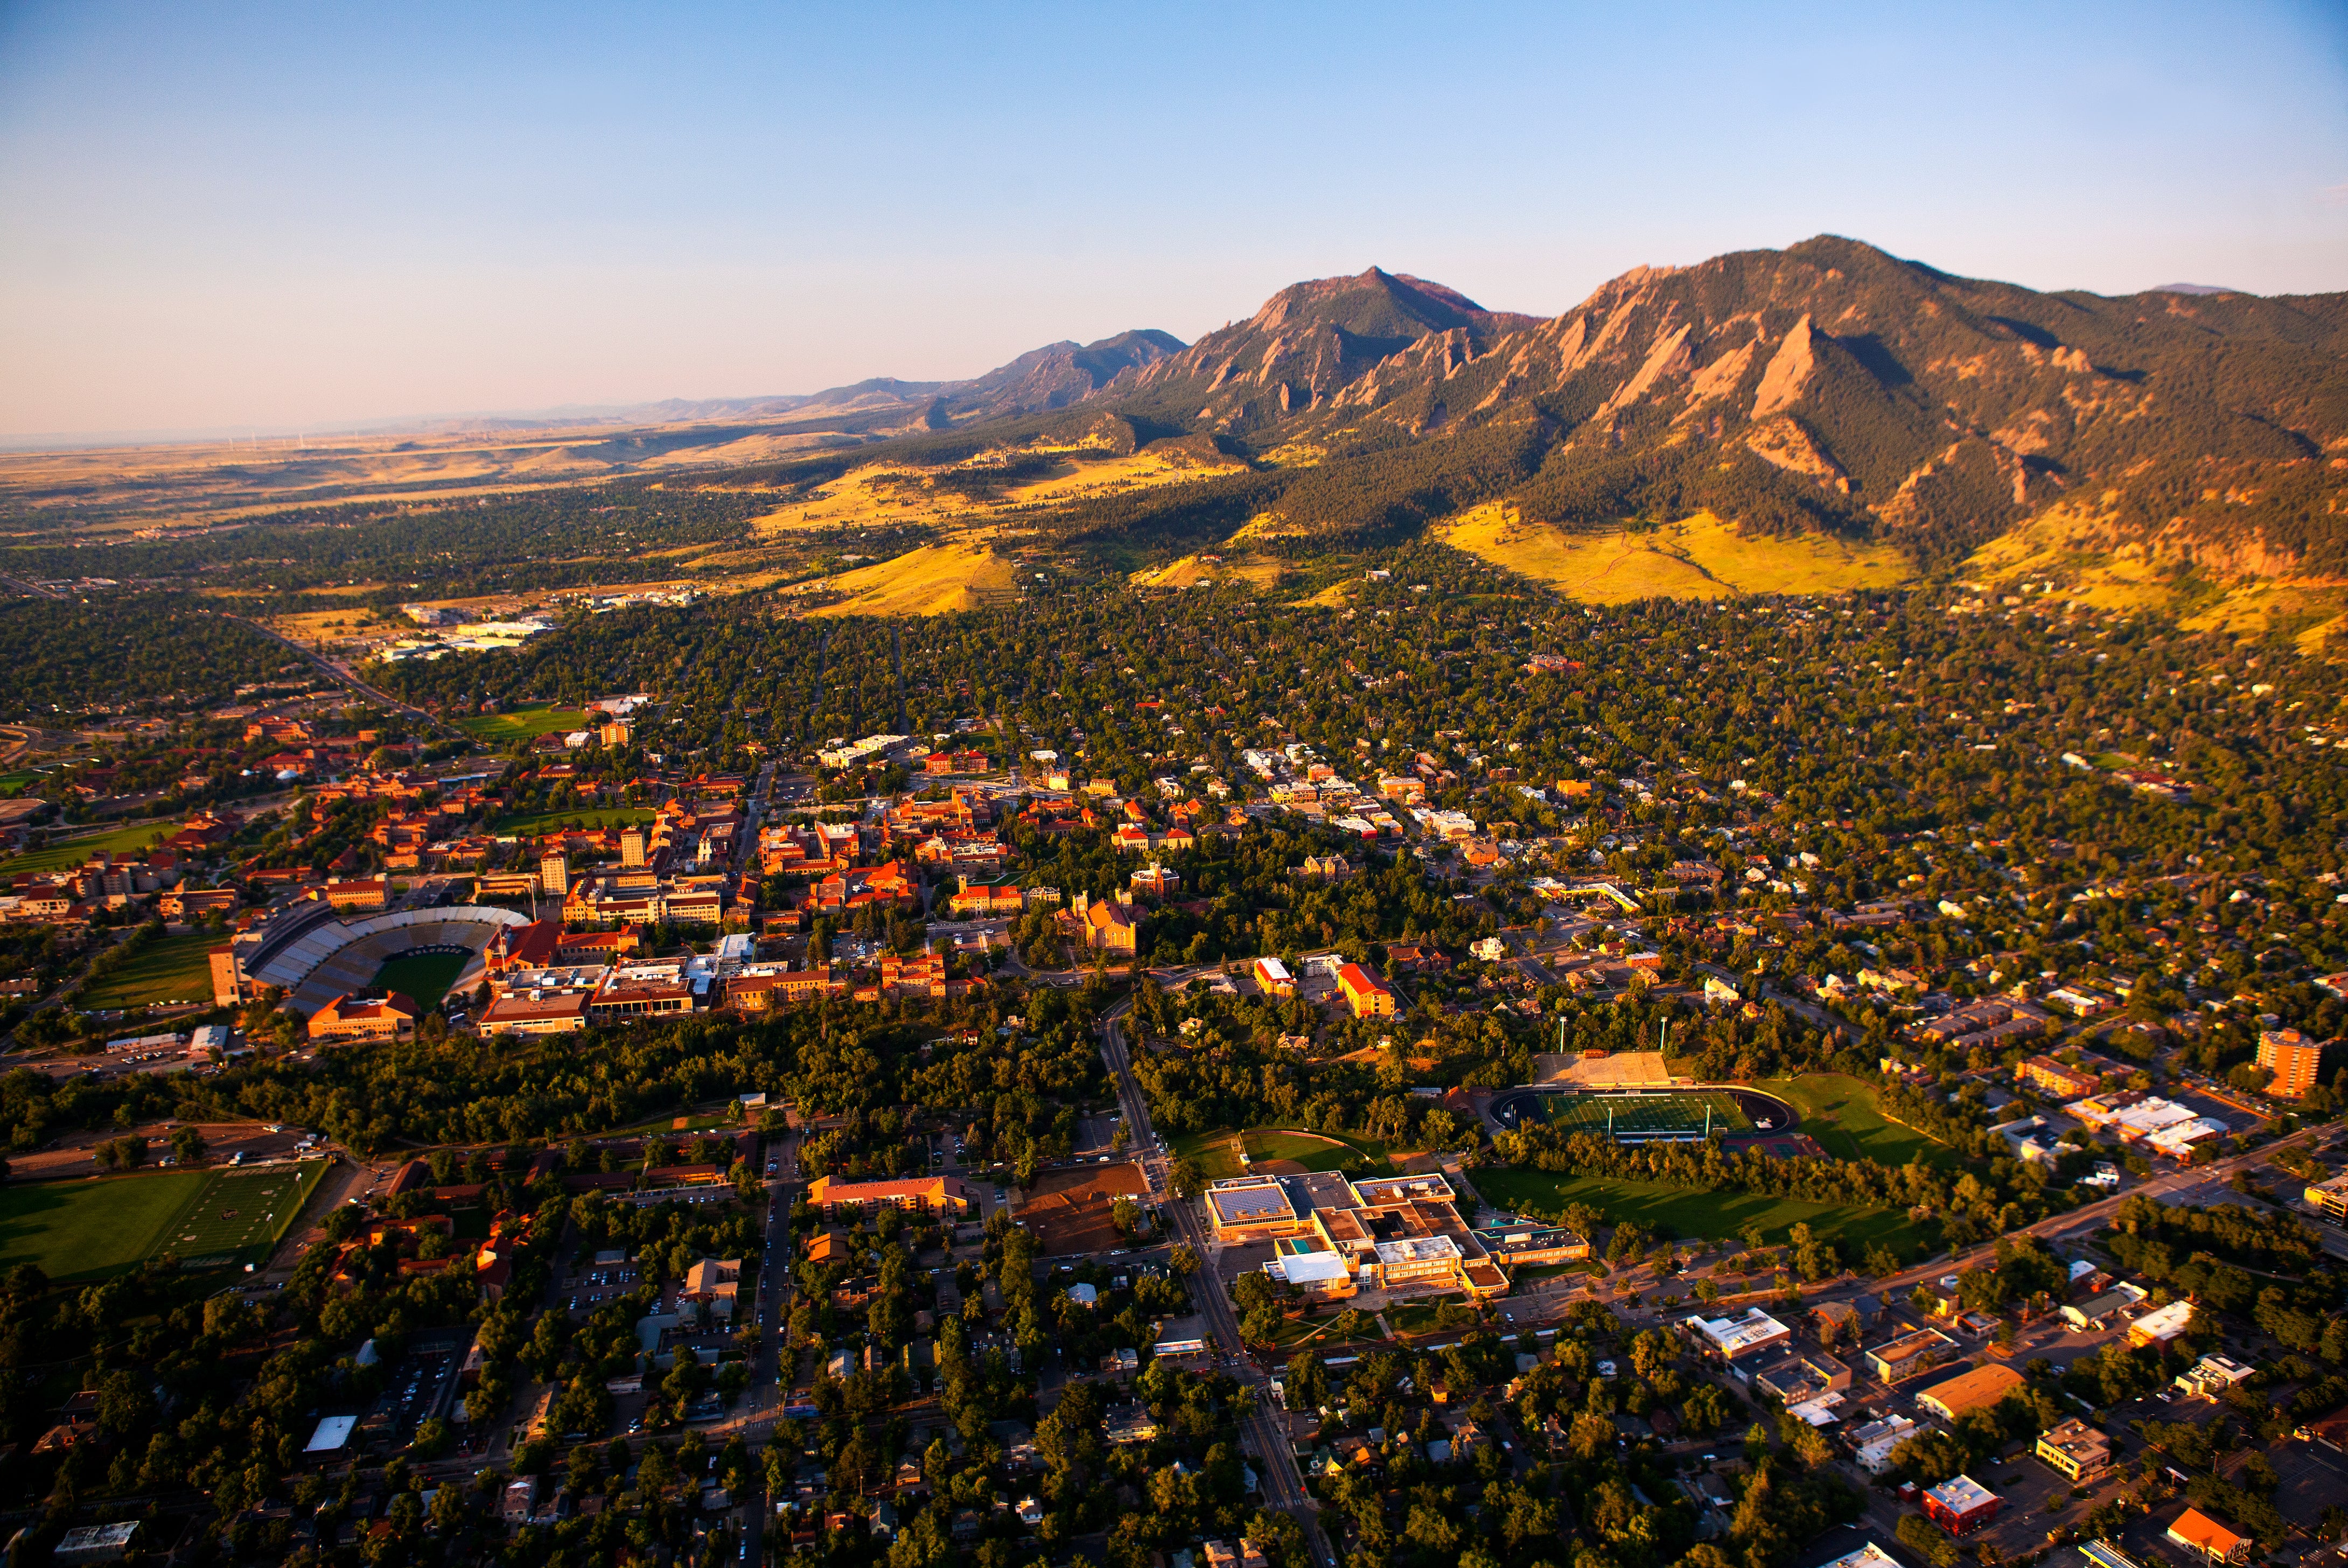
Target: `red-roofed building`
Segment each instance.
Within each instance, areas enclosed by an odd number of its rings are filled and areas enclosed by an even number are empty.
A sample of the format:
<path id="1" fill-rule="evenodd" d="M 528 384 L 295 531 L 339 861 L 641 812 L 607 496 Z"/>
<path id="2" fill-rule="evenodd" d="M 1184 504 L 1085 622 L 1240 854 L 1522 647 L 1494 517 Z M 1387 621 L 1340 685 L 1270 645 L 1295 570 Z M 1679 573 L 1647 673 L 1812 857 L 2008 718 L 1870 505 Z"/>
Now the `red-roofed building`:
<path id="1" fill-rule="evenodd" d="M 1384 981 L 1360 965 L 1349 963 L 1339 969 L 1338 981 L 1341 994 L 1356 1017 L 1383 1017 L 1395 1016 L 1398 1009 L 1395 995 Z"/>
<path id="2" fill-rule="evenodd" d="M 541 969 L 556 963 L 563 943 L 563 934 L 559 921 L 541 920 L 525 924 L 499 926 L 483 954 L 489 974 L 498 975 L 511 969 Z"/>
<path id="3" fill-rule="evenodd" d="M 411 1037 L 421 1012 L 413 999 L 402 993 L 393 992 L 382 999 L 357 999 L 346 995 L 334 998 L 311 1016 L 307 1026 L 308 1037 L 314 1041 L 387 1040 Z"/>

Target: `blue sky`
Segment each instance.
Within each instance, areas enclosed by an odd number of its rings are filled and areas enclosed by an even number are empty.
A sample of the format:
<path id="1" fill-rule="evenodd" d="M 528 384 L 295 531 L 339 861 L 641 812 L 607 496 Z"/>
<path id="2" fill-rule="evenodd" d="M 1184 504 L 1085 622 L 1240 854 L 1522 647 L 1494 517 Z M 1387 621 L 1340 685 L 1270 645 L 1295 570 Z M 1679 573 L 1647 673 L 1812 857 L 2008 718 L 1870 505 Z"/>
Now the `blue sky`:
<path id="1" fill-rule="evenodd" d="M 1617 272 L 1839 232 L 1959 273 L 2113 293 L 2188 280 L 2279 293 L 2348 289 L 2348 9 L 2335 5 L 1233 5 L 161 6 L 14 2 L 0 17 L 0 434 L 299 428 L 406 416 L 801 391 L 880 374 L 927 379 L 974 374 L 1043 342 L 1155 325 L 1191 339 L 1293 280 L 1380 266 L 1439 279 L 1495 307 L 1556 313 Z"/>

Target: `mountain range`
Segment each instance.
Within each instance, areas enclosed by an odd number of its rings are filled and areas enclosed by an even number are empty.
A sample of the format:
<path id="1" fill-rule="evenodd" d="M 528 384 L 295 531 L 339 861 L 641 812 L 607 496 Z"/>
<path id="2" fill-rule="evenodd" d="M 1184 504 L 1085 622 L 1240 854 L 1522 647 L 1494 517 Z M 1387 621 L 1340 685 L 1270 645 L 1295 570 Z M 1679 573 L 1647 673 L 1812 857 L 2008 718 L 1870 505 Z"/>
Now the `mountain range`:
<path id="1" fill-rule="evenodd" d="M 1746 535 L 1831 535 L 1890 545 L 1923 566 L 1946 565 L 2026 527 L 2036 531 L 2008 564 L 2129 558 L 2167 575 L 2348 577 L 2348 294 L 2266 297 L 2193 284 L 2111 297 L 1959 277 L 1847 238 L 1823 235 L 1785 249 L 1736 252 L 1688 266 L 1632 268 L 1553 318 L 1488 309 L 1445 284 L 1379 269 L 1289 285 L 1248 316 L 1187 344 L 1159 330 L 1051 344 L 968 381 L 873 379 L 801 397 L 659 404 L 628 412 L 639 420 L 766 423 L 810 454 L 758 471 L 776 483 L 814 485 L 861 461 L 959 462 L 983 449 L 1111 433 L 1112 446 L 1170 441 L 1220 459 L 1193 480 L 1066 506 L 1052 522 L 1065 540 L 1144 562 L 1227 540 L 1240 529 L 1271 551 L 1391 542 L 1472 506 L 1503 501 L 1526 521 L 1572 530 L 1711 513 Z"/>
<path id="2" fill-rule="evenodd" d="M 1165 334 L 1130 334 L 1093 346 L 1054 345 L 970 383 L 877 384 L 823 396 L 839 409 L 880 397 L 901 415 L 919 403 L 926 429 L 972 432 L 1050 409 L 1128 419 L 1140 438 L 1205 436 L 1241 459 L 1283 458 L 1272 472 L 1191 486 L 1208 528 L 1185 526 L 1184 495 L 1162 495 L 1104 521 L 1138 542 L 1156 527 L 1168 547 L 1194 547 L 1231 511 L 1223 492 L 1244 490 L 1264 535 L 1382 540 L 1466 505 L 1505 497 L 1529 517 L 1568 526 L 1709 511 L 1753 533 L 1827 530 L 1892 542 L 1924 562 L 1952 560 L 2027 520 L 2058 515 L 2085 538 L 2229 572 L 2348 573 L 2341 474 L 2348 451 L 2348 294 L 2277 297 L 2178 287 L 2114 297 L 1958 277 L 1846 238 L 1822 236 L 1783 250 L 1734 253 L 1683 268 L 1633 268 L 1555 318 L 1489 311 L 1445 285 L 1378 269 L 1283 288 L 1251 316 L 1183 346 Z"/>

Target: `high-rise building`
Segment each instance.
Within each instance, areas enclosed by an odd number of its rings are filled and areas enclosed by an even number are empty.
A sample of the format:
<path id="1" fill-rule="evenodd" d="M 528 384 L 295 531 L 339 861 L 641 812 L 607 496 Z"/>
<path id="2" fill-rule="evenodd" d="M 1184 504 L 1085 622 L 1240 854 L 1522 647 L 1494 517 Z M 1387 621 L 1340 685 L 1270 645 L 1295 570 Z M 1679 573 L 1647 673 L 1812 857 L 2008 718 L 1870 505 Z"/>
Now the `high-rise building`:
<path id="1" fill-rule="evenodd" d="M 647 841 L 645 832 L 641 827 L 630 826 L 623 830 L 619 837 L 623 868 L 642 868 L 646 862 Z"/>
<path id="2" fill-rule="evenodd" d="M 2309 1041 L 2296 1029 L 2284 1028 L 2261 1031 L 2256 1065 L 2271 1070 L 2274 1075 L 2268 1092 L 2279 1098 L 2296 1099 L 2318 1083 L 2325 1081 L 2348 1062 L 2348 1040 Z"/>
<path id="3" fill-rule="evenodd" d="M 558 851 L 542 855 L 539 873 L 540 891 L 543 894 L 559 897 L 567 896 L 569 886 L 567 859 L 562 852 Z"/>

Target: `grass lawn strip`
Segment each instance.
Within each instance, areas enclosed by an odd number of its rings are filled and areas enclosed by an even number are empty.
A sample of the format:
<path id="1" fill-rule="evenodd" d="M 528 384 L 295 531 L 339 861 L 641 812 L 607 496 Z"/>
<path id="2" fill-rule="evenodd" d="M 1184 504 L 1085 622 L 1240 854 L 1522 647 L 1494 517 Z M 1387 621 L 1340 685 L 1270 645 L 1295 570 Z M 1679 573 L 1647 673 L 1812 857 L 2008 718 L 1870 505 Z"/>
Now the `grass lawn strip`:
<path id="1" fill-rule="evenodd" d="M 1848 1160 L 1865 1158 L 1891 1166 L 1904 1165 L 1918 1159 L 1939 1168 L 1956 1169 L 1964 1161 L 1956 1150 L 1919 1130 L 1891 1119 L 1881 1111 L 1876 1088 L 1863 1079 L 1837 1074 L 1807 1074 L 1794 1079 L 1758 1081 L 1752 1087 L 1785 1099 L 1801 1113 L 1800 1131 L 1817 1140 L 1835 1158 Z"/>
<path id="2" fill-rule="evenodd" d="M 153 823 L 77 838 L 51 841 L 47 845 L 0 861 L 0 869 L 9 872 L 54 871 L 78 864 L 101 851 L 119 856 L 144 850 L 170 836 L 176 830 L 172 824 Z"/>
<path id="3" fill-rule="evenodd" d="M 166 936 L 147 945 L 90 989 L 79 1005 L 86 1011 L 186 1002 L 209 1003 L 212 995 L 209 953 L 226 940 L 225 934 L 199 931 L 180 935 Z"/>
<path id="4" fill-rule="evenodd" d="M 575 826 L 586 830 L 652 823 L 658 814 L 650 808 L 624 807 L 582 808 L 510 814 L 497 819 L 491 830 L 500 835 L 536 836 L 556 832 Z"/>
<path id="5" fill-rule="evenodd" d="M 1652 1232 L 1666 1227 L 1681 1237 L 1734 1238 L 1748 1223 L 1758 1223 L 1769 1243 L 1783 1243 L 1794 1223 L 1807 1223 L 1819 1237 L 1835 1242 L 1847 1262 L 1856 1262 L 1869 1245 L 1881 1241 L 1910 1259 L 1922 1253 L 1927 1236 L 1901 1212 L 1771 1197 L 1735 1191 L 1707 1191 L 1639 1181 L 1571 1176 L 1522 1168 L 1499 1168 L 1477 1171 L 1474 1184 L 1489 1203 L 1519 1210 L 1529 1204 L 1553 1214 L 1570 1203 L 1582 1202 L 1601 1211 L 1610 1222 L 1632 1222 Z"/>
<path id="6" fill-rule="evenodd" d="M 1301 1164 L 1306 1171 L 1358 1173 L 1369 1164 L 1360 1151 L 1345 1142 L 1318 1134 L 1279 1130 L 1251 1130 L 1241 1135 L 1243 1146 L 1251 1161 L 1285 1161 Z"/>
<path id="7" fill-rule="evenodd" d="M 558 709 L 547 703 L 523 704 L 499 714 L 468 716 L 454 720 L 458 727 L 475 737 L 495 742 L 523 737 L 532 738 L 555 731 L 570 732 L 589 727 L 603 717 L 599 711 Z"/>

